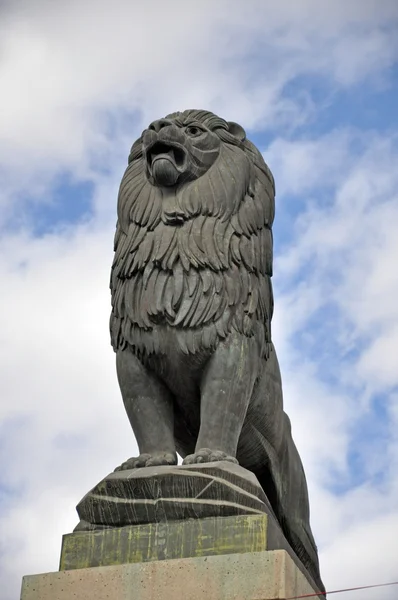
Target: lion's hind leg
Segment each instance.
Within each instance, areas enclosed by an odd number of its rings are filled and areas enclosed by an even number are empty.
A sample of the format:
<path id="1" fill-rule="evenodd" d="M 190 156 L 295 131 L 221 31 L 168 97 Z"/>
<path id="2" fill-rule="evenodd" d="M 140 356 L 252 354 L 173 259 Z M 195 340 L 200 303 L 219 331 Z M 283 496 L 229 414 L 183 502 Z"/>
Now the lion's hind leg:
<path id="1" fill-rule="evenodd" d="M 319 567 L 316 547 L 310 525 L 308 490 L 302 462 L 292 436 L 290 421 L 283 409 L 283 396 L 279 364 L 273 347 L 268 360 L 263 362 L 263 369 L 254 391 L 252 401 L 248 408 L 247 417 L 239 443 L 238 456 L 240 464 L 255 473 L 269 500 L 287 539 L 298 556 L 319 586 L 323 585 L 319 575 Z"/>

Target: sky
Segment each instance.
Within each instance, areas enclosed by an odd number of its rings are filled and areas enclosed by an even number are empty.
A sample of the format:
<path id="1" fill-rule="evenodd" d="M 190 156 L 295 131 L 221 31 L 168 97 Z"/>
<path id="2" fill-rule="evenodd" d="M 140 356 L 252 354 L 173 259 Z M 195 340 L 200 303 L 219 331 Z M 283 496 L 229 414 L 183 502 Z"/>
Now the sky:
<path id="1" fill-rule="evenodd" d="M 18 598 L 22 575 L 57 571 L 62 534 L 71 532 L 77 521 L 75 506 L 89 489 L 137 450 L 119 393 L 108 329 L 110 307 L 109 276 L 113 253 L 117 193 L 131 144 L 151 121 L 177 110 L 202 107 L 241 124 L 262 153 L 276 180 L 273 336 L 281 367 L 286 408 L 305 469 L 309 488 L 312 526 L 319 549 L 322 576 L 328 590 L 398 581 L 398 3 L 394 0 L 176 0 L 143 2 L 92 0 L 0 0 L 0 268 L 2 309 L 0 316 L 0 598 L 6 600 Z M 341 594 L 352 600 L 392 600 L 398 597 L 397 587 Z"/>

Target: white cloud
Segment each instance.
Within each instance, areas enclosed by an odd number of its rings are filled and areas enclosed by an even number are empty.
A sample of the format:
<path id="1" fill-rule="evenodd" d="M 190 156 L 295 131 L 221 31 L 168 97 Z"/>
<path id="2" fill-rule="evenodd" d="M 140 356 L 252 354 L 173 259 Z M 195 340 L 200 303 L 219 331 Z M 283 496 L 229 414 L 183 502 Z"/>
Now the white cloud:
<path id="1" fill-rule="evenodd" d="M 281 208 L 309 193 L 311 199 L 300 213 L 293 238 L 275 266 L 276 298 L 276 314 L 274 334 L 281 342 L 286 405 L 293 423 L 293 431 L 304 462 L 310 486 L 313 521 L 321 551 L 322 571 L 330 589 L 396 580 L 396 540 L 398 488 L 397 464 L 398 448 L 396 397 L 392 392 L 397 386 L 398 311 L 395 299 L 398 293 L 398 278 L 396 274 L 398 203 L 397 150 L 395 137 L 341 130 L 317 139 L 287 141 L 279 139 L 265 153 L 282 181 Z M 365 483 L 350 490 L 351 475 L 347 459 L 352 448 L 354 429 L 372 413 L 374 397 L 382 395 L 387 422 L 384 426 L 384 437 L 369 445 L 365 437 L 356 441 L 356 450 L 364 462 Z M 391 588 L 358 592 L 357 598 L 396 598 L 396 590 Z M 326 205 L 317 199 L 328 187 L 329 195 Z M 337 495 L 331 491 L 338 482 L 347 491 Z M 323 316 L 312 325 L 316 312 Z"/>
<path id="2" fill-rule="evenodd" d="M 395 2 L 386 0 L 380 5 L 370 0 L 328 3 L 311 0 L 278 3 L 255 0 L 246 3 L 228 0 L 191 2 L 188 12 L 184 0 L 174 0 L 161 15 L 157 0 L 142 4 L 116 0 L 111 5 L 103 0 L 72 1 L 67 3 L 59 1 L 30 3 L 18 1 L 4 8 L 0 27 L 2 51 L 0 78 L 2 82 L 2 109 L 0 117 L 0 159 L 7 170 L 6 189 L 9 193 L 21 189 L 41 194 L 40 182 L 48 184 L 53 174 L 66 169 L 73 169 L 76 176 L 89 177 L 98 165 L 108 163 L 110 150 L 108 114 L 119 111 L 127 115 L 137 113 L 139 126 L 167 111 L 200 105 L 220 110 L 225 116 L 240 120 L 249 128 L 260 124 L 267 127 L 291 126 L 302 121 L 313 108 L 308 97 L 284 97 L 284 86 L 301 74 L 325 73 L 338 84 L 349 85 L 379 72 L 397 56 L 394 32 L 382 26 L 398 16 Z M 130 136 L 137 135 L 136 125 Z"/>
<path id="3" fill-rule="evenodd" d="M 286 197 L 281 202 L 289 202 L 289 193 L 303 196 L 311 189 L 311 200 L 297 222 L 296 236 L 276 268 L 276 282 L 283 278 L 285 287 L 302 269 L 300 289 L 296 286 L 290 304 L 295 306 L 302 295 L 301 288 L 305 289 L 305 294 L 316 300 L 316 306 L 306 314 L 310 317 L 315 308 L 331 303 L 337 307 L 343 319 L 341 323 L 346 329 L 340 332 L 341 351 L 361 342 L 366 344 L 366 348 L 356 366 L 355 375 L 372 391 L 381 390 L 398 384 L 394 347 L 398 348 L 398 309 L 395 299 L 398 292 L 398 281 L 395 265 L 398 248 L 397 236 L 398 210 L 398 175 L 395 167 L 398 155 L 395 136 L 380 137 L 376 134 L 351 134 L 344 131 L 313 141 L 296 142 L 277 141 L 267 152 L 271 159 L 275 156 L 277 182 L 279 172 Z M 336 193 L 324 208 L 320 208 L 317 195 L 333 183 Z M 362 150 L 359 158 L 348 150 L 357 139 L 362 138 Z M 289 177 L 290 171 L 292 184 L 283 184 Z"/>
<path id="4" fill-rule="evenodd" d="M 109 346 L 108 326 L 109 308 L 108 279 L 112 248 L 113 228 L 99 229 L 92 223 L 61 235 L 36 239 L 21 235 L 6 240 L 7 256 L 0 254 L 0 270 L 2 281 L 8 281 L 2 290 L 3 304 L 9 308 L 1 313 L 0 375 L 5 393 L 0 408 L 0 420 L 3 424 L 0 459 L 2 466 L 1 484 L 10 490 L 9 506 L 0 511 L 1 544 L 0 576 L 4 598 L 14 598 L 23 573 L 57 569 L 62 534 L 71 531 L 78 519 L 74 507 L 84 494 L 99 480 L 129 456 L 136 454 L 136 444 L 129 426 L 117 386 L 113 352 Z"/>
<path id="5" fill-rule="evenodd" d="M 265 159 L 271 167 L 277 179 L 277 196 L 283 200 L 286 195 L 304 196 L 310 192 L 313 194 L 315 190 L 334 188 L 343 181 L 355 158 L 351 150 L 351 145 L 355 134 L 346 129 L 342 130 L 336 129 L 322 137 L 314 139 L 293 140 L 278 138 L 274 141 L 264 154 Z M 356 132 L 356 137 L 361 137 L 360 132 Z"/>
<path id="6" fill-rule="evenodd" d="M 0 513 L 2 592 L 7 600 L 15 597 L 23 574 L 57 569 L 61 538 L 76 522 L 74 506 L 92 485 L 136 450 L 120 396 L 108 336 L 109 295 L 108 290 L 117 189 L 129 147 L 143 125 L 168 111 L 195 106 L 209 107 L 249 128 L 276 129 L 280 134 L 265 153 L 276 178 L 278 194 L 277 233 L 279 219 L 290 212 L 289 201 L 299 202 L 293 236 L 275 263 L 276 306 L 274 335 L 281 362 L 287 408 L 309 481 L 314 529 L 321 551 L 322 569 L 327 587 L 335 588 L 396 578 L 396 543 L 390 536 L 397 524 L 398 477 L 397 400 L 390 391 L 398 383 L 395 356 L 398 345 L 395 263 L 397 254 L 397 152 L 395 135 L 337 129 L 320 138 L 291 139 L 296 126 L 307 122 L 317 108 L 308 92 L 285 94 L 285 86 L 301 75 L 319 74 L 333 90 L 365 82 L 383 86 L 397 54 L 395 24 L 398 14 L 396 0 L 268 2 L 208 1 L 167 3 L 168 10 L 160 14 L 157 0 L 140 4 L 123 1 L 13 2 L 0 10 L 2 106 L 0 118 L 0 159 L 3 165 L 0 222 L 22 211 L 21 190 L 36 195 L 36 201 L 50 201 L 54 175 L 67 170 L 76 182 L 88 177 L 95 185 L 92 220 L 77 227 L 62 229 L 36 240 L 28 230 L 3 234 L 0 247 L 3 312 L 0 316 L 0 374 L 4 392 L 0 406 L 2 483 L 12 491 Z M 353 440 L 353 429 L 371 409 L 373 396 L 387 391 L 386 408 L 390 423 L 386 438 L 369 458 L 369 475 L 360 486 L 350 491 L 351 474 L 348 456 Z M 385 481 L 382 486 L 373 480 L 381 465 Z M 337 496 L 331 484 L 340 481 L 346 491 Z M 395 598 L 395 591 L 385 589 L 377 598 Z M 322 314 L 314 330 L 311 320 Z M 332 304 L 334 323 L 327 319 Z M 357 448 L 366 457 L 366 446 Z"/>

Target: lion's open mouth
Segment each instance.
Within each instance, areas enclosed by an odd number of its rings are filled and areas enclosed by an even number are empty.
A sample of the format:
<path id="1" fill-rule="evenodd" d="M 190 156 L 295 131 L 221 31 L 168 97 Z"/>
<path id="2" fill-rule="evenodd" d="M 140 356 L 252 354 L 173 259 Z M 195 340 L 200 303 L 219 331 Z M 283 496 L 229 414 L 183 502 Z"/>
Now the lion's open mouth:
<path id="1" fill-rule="evenodd" d="M 149 168 L 151 168 L 154 162 L 159 159 L 166 159 L 172 162 L 179 171 L 183 170 L 185 166 L 186 160 L 186 154 L 185 150 L 181 147 L 174 144 L 168 144 L 161 142 L 155 142 L 152 146 L 147 149 L 146 153 L 147 161 Z"/>

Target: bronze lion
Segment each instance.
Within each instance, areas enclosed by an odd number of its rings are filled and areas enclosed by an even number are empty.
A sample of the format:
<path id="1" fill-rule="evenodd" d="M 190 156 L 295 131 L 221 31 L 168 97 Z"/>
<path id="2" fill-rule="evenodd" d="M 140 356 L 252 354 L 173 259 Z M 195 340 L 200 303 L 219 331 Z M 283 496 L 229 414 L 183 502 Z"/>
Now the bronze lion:
<path id="1" fill-rule="evenodd" d="M 111 278 L 112 310 L 110 325 L 112 345 L 117 355 L 117 373 L 125 407 L 139 447 L 140 455 L 125 462 L 121 469 L 177 463 L 177 451 L 187 464 L 224 460 L 236 461 L 256 475 L 270 502 L 288 541 L 322 590 L 316 547 L 310 527 L 307 485 L 300 457 L 292 439 L 289 418 L 284 414 L 280 370 L 271 338 L 273 299 L 271 280 L 273 255 L 274 180 L 259 151 L 246 137 L 243 128 L 204 110 L 185 110 L 153 122 L 132 147 L 127 168 L 120 185 L 114 259 Z"/>

